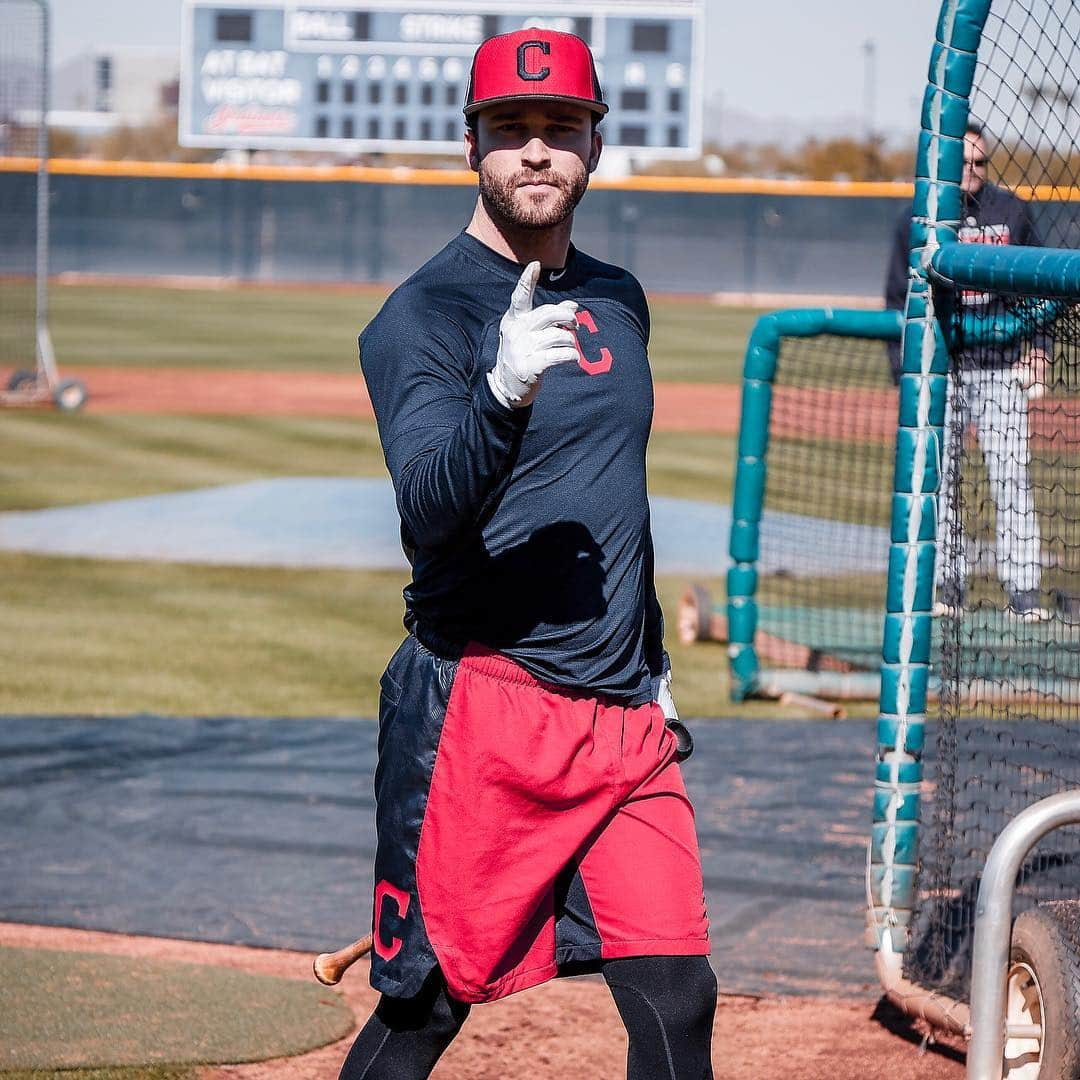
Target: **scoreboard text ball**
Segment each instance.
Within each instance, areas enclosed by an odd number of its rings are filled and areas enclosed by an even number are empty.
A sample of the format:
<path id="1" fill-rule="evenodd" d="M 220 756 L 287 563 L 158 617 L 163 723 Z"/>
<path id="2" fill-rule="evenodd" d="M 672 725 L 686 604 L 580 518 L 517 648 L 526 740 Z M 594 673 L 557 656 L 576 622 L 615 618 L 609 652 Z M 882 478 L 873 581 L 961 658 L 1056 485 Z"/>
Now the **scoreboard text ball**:
<path id="1" fill-rule="evenodd" d="M 184 7 L 179 136 L 181 145 L 224 148 L 459 153 L 464 123 L 461 111 L 473 53 L 480 42 L 492 35 L 530 27 L 543 27 L 575 33 L 591 44 L 610 111 L 601 128 L 608 146 L 636 149 L 653 157 L 689 158 L 701 154 L 702 0 L 610 0 L 589 6 L 584 16 L 578 3 L 555 2 L 538 7 L 532 0 L 505 0 L 466 8 L 439 0 L 389 0 L 363 5 L 251 0 L 227 7 L 218 0 L 187 0 Z"/>

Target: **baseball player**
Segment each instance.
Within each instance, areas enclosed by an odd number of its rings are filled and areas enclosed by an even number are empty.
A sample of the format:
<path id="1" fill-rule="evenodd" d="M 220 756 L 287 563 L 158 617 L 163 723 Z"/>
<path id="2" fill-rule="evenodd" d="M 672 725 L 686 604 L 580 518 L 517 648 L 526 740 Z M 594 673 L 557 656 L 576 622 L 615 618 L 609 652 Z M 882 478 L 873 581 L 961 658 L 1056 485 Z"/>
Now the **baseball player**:
<path id="1" fill-rule="evenodd" d="M 644 459 L 652 415 L 648 307 L 640 285 L 628 272 L 585 255 L 570 243 L 573 214 L 602 152 L 598 121 L 607 110 L 588 45 L 571 34 L 534 29 L 489 38 L 475 53 L 465 107 L 467 161 L 480 178 L 477 206 L 468 227 L 394 292 L 360 338 L 361 360 L 396 497 L 413 578 L 405 591 L 407 636 L 381 681 L 372 981 L 383 996 L 342 1067 L 345 1080 L 426 1077 L 465 1021 L 472 1003 L 489 1002 L 563 974 L 599 970 L 607 982 L 629 1035 L 628 1076 L 642 1080 L 711 1078 L 710 1043 L 716 995 L 694 818 L 678 765 L 690 746 L 671 699 L 661 611 L 655 593 Z"/>
<path id="2" fill-rule="evenodd" d="M 1029 622 L 1050 616 L 1040 605 L 1041 544 L 1029 473 L 1029 441 L 1028 400 L 1041 395 L 1052 342 L 1048 334 L 1037 333 L 1018 356 L 1015 345 L 980 344 L 959 355 L 959 382 L 950 379 L 947 396 L 938 505 L 938 536 L 949 537 L 955 528 L 953 501 L 955 440 L 973 423 L 982 452 L 995 509 L 997 570 L 1008 597 L 1008 611 Z M 963 148 L 963 218 L 957 237 L 963 243 L 1041 245 L 1027 203 L 1009 191 L 986 182 L 988 155 L 983 129 L 974 123 L 968 125 Z M 937 597 L 933 614 L 957 616 L 965 604 L 968 572 L 966 543 L 960 540 L 947 568 L 943 557 L 937 558 Z M 904 310 L 908 283 L 909 234 L 911 207 L 898 220 L 886 283 L 885 307 Z M 959 304 L 971 311 L 992 314 L 1004 308 L 1000 298 L 984 293 L 963 290 L 958 297 Z M 901 359 L 899 345 L 889 349 L 894 379 L 899 380 Z"/>

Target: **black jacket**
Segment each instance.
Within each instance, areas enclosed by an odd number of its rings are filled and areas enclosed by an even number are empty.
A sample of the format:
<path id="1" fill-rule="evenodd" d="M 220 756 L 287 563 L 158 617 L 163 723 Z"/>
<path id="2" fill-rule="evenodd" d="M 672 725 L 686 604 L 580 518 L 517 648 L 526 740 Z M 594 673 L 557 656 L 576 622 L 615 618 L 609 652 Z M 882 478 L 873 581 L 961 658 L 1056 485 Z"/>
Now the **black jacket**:
<path id="1" fill-rule="evenodd" d="M 976 196 L 964 196 L 962 221 L 958 236 L 961 243 L 1019 244 L 1025 246 L 1040 246 L 1041 242 L 1033 222 L 1029 204 L 1008 190 L 986 182 Z M 897 219 L 885 285 L 885 307 L 904 311 L 909 277 L 910 226 L 913 208 L 909 204 Z M 1009 367 L 1018 358 L 1013 347 L 997 348 L 982 345 L 972 357 L 978 367 Z M 1002 305 L 1001 300 L 989 294 L 965 291 L 960 298 L 964 307 L 989 311 Z M 894 381 L 899 382 L 902 361 L 900 344 L 890 343 L 888 347 L 890 365 Z"/>

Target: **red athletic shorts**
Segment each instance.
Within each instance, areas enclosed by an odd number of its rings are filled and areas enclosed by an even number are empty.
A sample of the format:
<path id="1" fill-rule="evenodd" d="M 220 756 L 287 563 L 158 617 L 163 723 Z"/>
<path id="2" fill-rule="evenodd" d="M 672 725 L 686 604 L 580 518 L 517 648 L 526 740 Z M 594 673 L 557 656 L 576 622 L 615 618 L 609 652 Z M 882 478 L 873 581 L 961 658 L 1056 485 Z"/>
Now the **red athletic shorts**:
<path id="1" fill-rule="evenodd" d="M 376 776 L 378 841 L 373 921 L 372 985 L 391 996 L 415 995 L 435 964 L 441 968 L 452 996 L 469 1003 L 493 1000 L 557 976 L 561 967 L 639 955 L 700 955 L 709 953 L 708 928 L 694 818 L 676 759 L 676 742 L 656 704 L 626 707 L 543 684 L 502 655 L 473 646 L 459 662 L 439 659 L 410 637 L 394 657 L 382 681 L 379 764 Z"/>

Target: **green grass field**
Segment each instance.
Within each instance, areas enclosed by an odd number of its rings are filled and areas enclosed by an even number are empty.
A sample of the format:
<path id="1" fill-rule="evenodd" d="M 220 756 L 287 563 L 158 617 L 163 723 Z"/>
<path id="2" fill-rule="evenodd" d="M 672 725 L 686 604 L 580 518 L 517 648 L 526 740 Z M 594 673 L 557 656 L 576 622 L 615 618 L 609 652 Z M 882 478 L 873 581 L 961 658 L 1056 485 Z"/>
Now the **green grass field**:
<path id="1" fill-rule="evenodd" d="M 378 674 L 401 637 L 403 573 L 190 566 L 0 554 L 0 571 L 7 580 L 0 646 L 9 662 L 0 670 L 0 712 L 44 712 L 374 716 Z M 68 416 L 47 410 L 6 413 L 0 426 L 0 510 L 25 510 L 192 489 L 280 476 L 385 476 L 374 423 L 350 420 L 270 417 L 227 418 L 81 414 Z M 353 370 L 355 334 L 382 302 L 378 293 L 317 290 L 217 290 L 57 286 L 51 292 L 51 327 L 61 367 L 120 364 L 282 370 Z M 659 379 L 738 382 L 746 334 L 757 313 L 679 300 L 655 301 L 652 355 Z M 649 449 L 650 486 L 652 493 L 721 502 L 730 499 L 735 450 L 732 437 L 657 432 Z M 730 713 L 723 645 L 678 646 L 673 629 L 669 634 L 680 706 L 688 716 Z M 658 584 L 671 626 L 686 579 L 663 578 Z M 780 715 L 775 705 L 740 706 L 747 715 Z"/>
<path id="2" fill-rule="evenodd" d="M 50 323 L 57 356 L 62 366 L 99 365 L 167 366 L 304 371 L 353 371 L 357 362 L 357 335 L 380 307 L 385 294 L 369 290 L 223 289 L 219 290 L 86 286 L 56 286 L 50 292 Z M 651 360 L 658 380 L 738 383 L 747 336 L 759 312 L 751 309 L 723 308 L 704 302 L 659 298 L 653 301 Z"/>
<path id="3" fill-rule="evenodd" d="M 0 649 L 10 662 L 0 669 L 0 712 L 48 712 L 285 715 L 375 715 L 378 673 L 402 636 L 404 573 L 219 567 L 42 557 L 0 553 L 0 571 L 6 580 L 4 618 L 0 619 Z M 234 418 L 74 415 L 38 411 L 7 414 L 0 428 L 0 510 L 35 509 L 293 475 L 385 476 L 373 424 L 355 421 L 291 418 Z M 660 494 L 721 501 L 729 497 L 734 448 L 728 437 L 665 433 L 655 435 L 649 458 L 653 491 Z M 682 707 L 697 716 L 728 712 L 725 656 L 721 645 L 679 646 L 671 633 Z M 685 579 L 661 579 L 663 602 L 671 620 Z M 723 595 L 720 581 L 710 583 L 715 595 Z"/>

